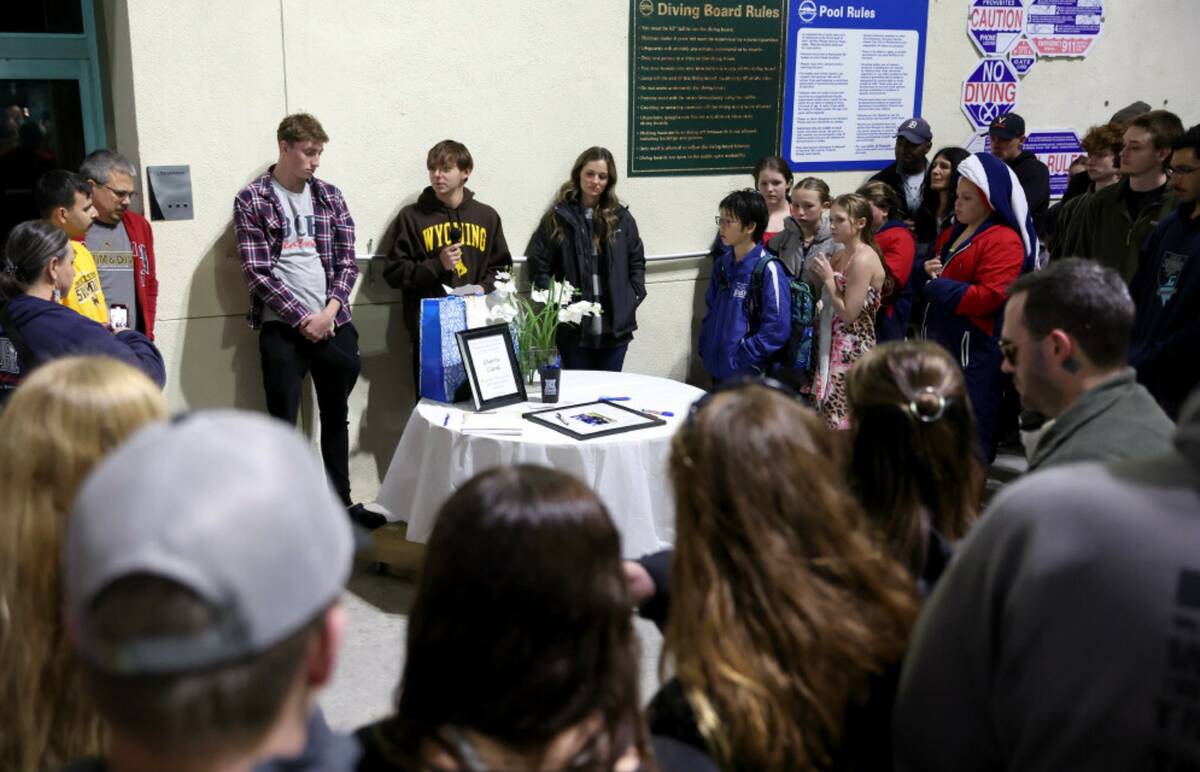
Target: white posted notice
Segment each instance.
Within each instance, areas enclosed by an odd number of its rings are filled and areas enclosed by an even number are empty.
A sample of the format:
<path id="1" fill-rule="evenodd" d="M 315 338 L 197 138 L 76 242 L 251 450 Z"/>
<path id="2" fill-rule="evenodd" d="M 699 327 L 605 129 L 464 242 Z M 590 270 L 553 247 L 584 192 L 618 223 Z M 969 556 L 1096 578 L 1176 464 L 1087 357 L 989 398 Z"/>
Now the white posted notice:
<path id="1" fill-rule="evenodd" d="M 915 93 L 912 85 L 917 79 L 919 36 L 916 30 L 803 28 L 798 31 L 796 65 L 794 75 L 794 123 L 791 141 L 791 160 L 795 163 L 840 163 L 862 161 L 887 161 L 892 159 L 896 127 L 914 114 Z"/>

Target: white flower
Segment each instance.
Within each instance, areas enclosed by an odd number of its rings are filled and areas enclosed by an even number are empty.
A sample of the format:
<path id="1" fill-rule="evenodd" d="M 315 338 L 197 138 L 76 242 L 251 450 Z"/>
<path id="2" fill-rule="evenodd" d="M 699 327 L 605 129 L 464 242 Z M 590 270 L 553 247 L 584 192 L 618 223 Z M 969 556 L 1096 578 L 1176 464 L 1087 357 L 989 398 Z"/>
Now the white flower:
<path id="1" fill-rule="evenodd" d="M 580 324 L 583 315 L 580 310 L 570 306 L 564 306 L 559 309 L 558 318 L 560 323 Z"/>
<path id="2" fill-rule="evenodd" d="M 519 310 L 515 304 L 509 303 L 498 304 L 489 310 L 488 321 L 510 323 L 519 316 Z"/>
<path id="3" fill-rule="evenodd" d="M 534 288 L 531 292 L 531 299 L 535 302 L 544 304 L 549 302 L 549 296 L 550 290 Z"/>
<path id="4" fill-rule="evenodd" d="M 498 279 L 495 284 L 495 292 L 502 297 L 507 298 L 517 292 L 517 288 L 515 283 L 510 281 L 501 281 Z"/>
<path id="5" fill-rule="evenodd" d="M 512 281 L 512 276 L 511 272 L 503 271 L 498 271 L 495 277 L 497 285 L 501 282 L 508 283 Z"/>

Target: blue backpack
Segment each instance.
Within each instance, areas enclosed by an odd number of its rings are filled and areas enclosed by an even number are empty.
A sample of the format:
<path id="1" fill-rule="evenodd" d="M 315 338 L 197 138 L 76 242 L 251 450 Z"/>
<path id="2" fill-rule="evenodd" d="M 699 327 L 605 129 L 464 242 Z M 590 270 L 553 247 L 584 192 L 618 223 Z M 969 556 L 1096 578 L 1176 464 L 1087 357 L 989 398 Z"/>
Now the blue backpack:
<path id="1" fill-rule="evenodd" d="M 812 363 L 812 347 L 815 304 L 812 291 L 808 284 L 791 274 L 778 256 L 765 250 L 753 269 L 746 300 L 747 313 L 751 330 L 756 330 L 761 321 L 759 304 L 762 296 L 763 275 L 768 264 L 774 260 L 783 274 L 791 301 L 791 325 L 787 342 L 769 358 L 765 371 L 769 372 L 777 367 L 797 371 L 808 371 Z"/>

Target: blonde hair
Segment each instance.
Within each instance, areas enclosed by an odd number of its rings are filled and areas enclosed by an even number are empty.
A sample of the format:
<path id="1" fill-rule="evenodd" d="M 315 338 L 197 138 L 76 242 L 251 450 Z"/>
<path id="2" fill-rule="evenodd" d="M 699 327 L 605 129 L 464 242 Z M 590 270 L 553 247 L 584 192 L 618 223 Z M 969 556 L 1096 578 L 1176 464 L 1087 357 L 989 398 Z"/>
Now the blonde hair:
<path id="1" fill-rule="evenodd" d="M 36 369 L 14 393 L 0 417 L 0 662 L 4 663 L 0 683 L 0 769 L 18 771 L 57 768 L 78 757 L 100 752 L 102 740 L 99 717 L 81 697 L 82 674 L 68 643 L 61 619 L 61 542 L 73 500 L 84 479 L 98 462 L 142 425 L 166 418 L 166 402 L 156 385 L 135 368 L 107 357 L 66 357 Z"/>

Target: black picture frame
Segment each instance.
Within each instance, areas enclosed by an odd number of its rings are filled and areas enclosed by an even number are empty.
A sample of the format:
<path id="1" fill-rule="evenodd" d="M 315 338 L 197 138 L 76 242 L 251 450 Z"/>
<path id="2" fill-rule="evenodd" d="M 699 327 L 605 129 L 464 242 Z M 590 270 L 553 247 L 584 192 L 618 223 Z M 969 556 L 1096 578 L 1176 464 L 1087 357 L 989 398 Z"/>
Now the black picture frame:
<path id="1" fill-rule="evenodd" d="M 522 417 L 534 423 L 548 428 L 579 441 L 583 441 L 652 427 L 666 425 L 666 420 L 628 407 L 610 400 L 598 400 L 591 402 L 552 407 L 524 413 Z M 602 408 L 605 412 L 614 411 L 618 414 L 628 413 L 637 418 L 636 423 L 620 425 L 610 429 L 589 430 L 586 434 L 571 429 L 574 418 L 571 414 L 594 408 Z"/>
<path id="2" fill-rule="evenodd" d="M 475 411 L 483 411 L 527 401 L 524 379 L 521 374 L 513 344 L 511 330 L 507 324 L 501 323 L 457 332 L 456 339 L 464 365 Z M 482 348 L 487 348 L 487 361 L 478 360 Z M 481 379 L 481 368 L 487 368 L 486 377 Z M 499 345 L 503 346 L 504 356 L 500 355 Z"/>

